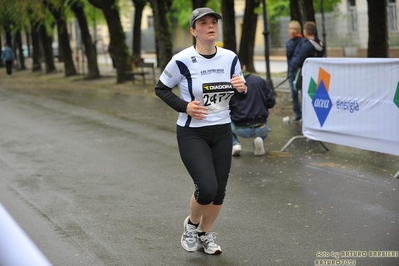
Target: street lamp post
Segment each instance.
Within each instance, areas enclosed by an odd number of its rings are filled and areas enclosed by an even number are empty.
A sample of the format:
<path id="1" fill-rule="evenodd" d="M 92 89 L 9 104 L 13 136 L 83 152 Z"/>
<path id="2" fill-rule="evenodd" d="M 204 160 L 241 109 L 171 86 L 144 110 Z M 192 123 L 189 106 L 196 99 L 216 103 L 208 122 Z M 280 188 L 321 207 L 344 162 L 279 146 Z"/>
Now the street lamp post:
<path id="1" fill-rule="evenodd" d="M 264 36 L 265 48 L 265 52 L 266 72 L 266 82 L 267 86 L 271 89 L 274 94 L 276 94 L 274 88 L 272 80 L 270 75 L 270 71 L 269 44 L 269 34 L 267 22 L 267 21 L 266 0 L 263 0 L 262 6 L 263 8 L 263 14 L 264 30 L 263 34 Z"/>

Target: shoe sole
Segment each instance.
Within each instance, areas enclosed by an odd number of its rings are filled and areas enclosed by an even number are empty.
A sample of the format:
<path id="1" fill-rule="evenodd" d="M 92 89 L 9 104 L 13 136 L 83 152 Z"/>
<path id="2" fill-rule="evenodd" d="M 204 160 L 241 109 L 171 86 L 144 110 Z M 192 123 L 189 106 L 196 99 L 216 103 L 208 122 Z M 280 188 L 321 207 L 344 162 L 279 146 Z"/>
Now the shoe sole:
<path id="1" fill-rule="evenodd" d="M 235 150 L 232 154 L 232 156 L 239 156 L 241 151 L 236 150 L 236 152 Z"/>
<path id="2" fill-rule="evenodd" d="M 205 253 L 209 255 L 214 255 L 221 254 L 222 252 L 221 248 L 220 247 L 219 245 L 219 249 L 214 250 L 213 252 L 206 250 L 204 245 L 202 244 L 201 243 L 199 239 L 198 241 L 198 249 L 196 250 L 203 250 L 204 252 Z"/>
<path id="3" fill-rule="evenodd" d="M 203 250 L 204 252 L 205 253 L 209 255 L 217 255 L 222 253 L 222 252 L 221 250 L 217 250 L 212 253 L 213 252 L 207 252 L 205 248 L 201 245 L 199 245 L 197 250 Z"/>

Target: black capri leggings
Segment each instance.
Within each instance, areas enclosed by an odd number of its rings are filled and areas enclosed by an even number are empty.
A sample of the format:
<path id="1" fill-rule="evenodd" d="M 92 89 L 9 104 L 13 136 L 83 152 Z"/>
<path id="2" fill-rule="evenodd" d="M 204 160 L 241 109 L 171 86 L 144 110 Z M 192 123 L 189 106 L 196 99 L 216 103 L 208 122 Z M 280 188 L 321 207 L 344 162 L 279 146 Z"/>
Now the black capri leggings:
<path id="1" fill-rule="evenodd" d="M 232 136 L 231 128 L 230 124 L 194 128 L 177 126 L 177 139 L 181 158 L 186 168 L 194 181 L 195 187 L 194 195 L 197 202 L 202 205 L 206 205 L 212 203 L 216 205 L 222 205 L 224 198 L 229 174 L 231 166 Z"/>

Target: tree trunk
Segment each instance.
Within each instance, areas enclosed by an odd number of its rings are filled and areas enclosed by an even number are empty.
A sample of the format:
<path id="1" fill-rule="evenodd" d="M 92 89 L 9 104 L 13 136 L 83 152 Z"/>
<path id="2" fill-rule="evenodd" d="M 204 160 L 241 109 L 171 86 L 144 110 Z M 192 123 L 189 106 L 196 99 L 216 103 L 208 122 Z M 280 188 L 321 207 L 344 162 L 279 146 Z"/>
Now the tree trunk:
<path id="1" fill-rule="evenodd" d="M 25 70 L 27 69 L 25 65 L 25 59 L 23 53 L 22 42 L 21 33 L 19 29 L 15 34 L 15 43 L 16 49 L 18 52 L 18 58 L 17 56 L 19 68 L 21 70 Z"/>
<path id="2" fill-rule="evenodd" d="M 4 27 L 5 33 L 6 43 L 8 43 L 11 48 L 12 46 L 12 35 L 10 26 L 7 23 Z"/>
<path id="3" fill-rule="evenodd" d="M 315 13 L 313 5 L 313 0 L 290 0 L 290 4 L 291 18 L 292 20 L 296 20 L 301 24 L 301 28 L 307 21 L 312 21 L 316 22 L 315 17 Z"/>
<path id="4" fill-rule="evenodd" d="M 40 38 L 42 46 L 44 52 L 44 56 L 46 68 L 46 73 L 50 73 L 56 71 L 56 69 L 54 63 L 54 59 L 52 47 L 52 42 L 47 33 L 46 27 L 43 23 L 41 26 L 40 24 L 39 30 Z"/>
<path id="5" fill-rule="evenodd" d="M 40 71 L 42 70 L 41 61 L 41 55 L 40 42 L 40 38 L 38 30 L 38 22 L 31 22 L 32 27 L 31 30 L 32 50 L 32 72 Z"/>
<path id="6" fill-rule="evenodd" d="M 117 84 L 122 83 L 128 80 L 128 79 L 125 73 L 132 69 L 128 48 L 125 41 L 125 33 L 124 33 L 119 14 L 115 0 L 89 0 L 90 3 L 96 7 L 101 9 L 107 22 L 110 38 L 110 45 L 112 48 L 112 55 L 114 59 L 117 72 Z"/>
<path id="7" fill-rule="evenodd" d="M 76 75 L 77 73 L 74 63 L 72 53 L 72 49 L 71 49 L 69 36 L 68 34 L 66 21 L 63 19 L 61 20 L 57 20 L 58 37 L 59 43 L 59 56 L 63 59 L 59 59 L 64 63 L 65 75 L 66 77 Z"/>
<path id="8" fill-rule="evenodd" d="M 132 60 L 135 62 L 141 61 L 141 48 L 142 50 L 141 41 L 142 41 L 141 34 L 141 27 L 142 13 L 145 6 L 147 2 L 147 0 L 133 0 L 134 8 L 135 8 L 132 37 Z"/>
<path id="9" fill-rule="evenodd" d="M 84 47 L 84 53 L 87 59 L 88 67 L 88 73 L 86 77 L 89 79 L 95 79 L 100 77 L 100 74 L 98 66 L 97 58 L 97 54 L 95 50 L 89 30 L 88 23 L 84 12 L 83 5 L 81 1 L 73 1 L 70 6 L 76 17 L 78 21 L 79 27 L 81 34 L 81 39 L 83 43 Z"/>
<path id="10" fill-rule="evenodd" d="M 385 58 L 389 57 L 388 31 L 387 24 L 387 6 L 386 1 L 376 0 L 367 0 L 368 6 L 368 22 L 369 27 L 368 34 L 369 34 L 368 41 L 368 46 L 367 57 L 380 57 Z"/>
<path id="11" fill-rule="evenodd" d="M 256 32 L 256 28 L 258 19 L 258 15 L 255 11 L 260 5 L 261 1 L 257 0 L 246 0 L 246 4 L 244 14 L 243 26 L 242 27 L 247 30 L 242 30 L 242 34 L 240 43 L 239 56 L 241 64 L 246 66 L 246 69 L 250 72 L 255 72 L 254 61 L 254 48 Z"/>
<path id="12" fill-rule="evenodd" d="M 207 2 L 209 1 L 207 0 L 192 0 L 192 2 L 193 10 L 200 7 L 205 7 Z"/>
<path id="13" fill-rule="evenodd" d="M 171 59 L 173 54 L 172 49 L 171 33 L 169 31 L 169 24 L 165 14 L 169 13 L 172 1 L 168 0 L 169 1 L 161 0 L 150 0 L 152 7 L 154 16 L 154 20 L 156 41 L 157 52 L 158 68 L 159 66 L 162 70 Z"/>
<path id="14" fill-rule="evenodd" d="M 290 0 L 290 8 L 291 20 L 295 20 L 299 22 L 301 25 L 302 27 L 302 22 L 301 15 L 299 7 L 299 3 L 298 0 Z"/>
<path id="15" fill-rule="evenodd" d="M 307 21 L 311 21 L 316 22 L 315 17 L 315 13 L 313 4 L 313 0 L 302 0 L 304 5 L 304 9 L 306 14 L 307 15 L 303 18 Z"/>
<path id="16" fill-rule="evenodd" d="M 208 0 L 192 0 L 192 4 L 193 10 L 197 8 L 204 7 L 205 7 Z M 195 37 L 192 37 L 193 43 L 195 46 L 196 41 Z"/>
<path id="17" fill-rule="evenodd" d="M 31 57 L 32 56 L 31 43 L 31 35 L 29 31 L 26 31 L 25 34 L 26 40 L 27 44 L 26 42 L 28 53 L 28 57 Z"/>
<path id="18" fill-rule="evenodd" d="M 56 21 L 59 45 L 59 55 L 60 61 L 64 62 L 65 75 L 66 77 L 76 75 L 76 70 L 74 65 L 68 32 L 65 15 L 62 9 L 57 9 L 52 5 L 48 3 L 48 7 L 53 16 Z M 61 59 L 62 56 L 62 61 Z"/>
<path id="19" fill-rule="evenodd" d="M 237 48 L 236 37 L 235 16 L 234 4 L 234 0 L 222 0 L 221 3 L 222 14 L 223 20 L 223 47 L 232 51 L 236 53 Z"/>

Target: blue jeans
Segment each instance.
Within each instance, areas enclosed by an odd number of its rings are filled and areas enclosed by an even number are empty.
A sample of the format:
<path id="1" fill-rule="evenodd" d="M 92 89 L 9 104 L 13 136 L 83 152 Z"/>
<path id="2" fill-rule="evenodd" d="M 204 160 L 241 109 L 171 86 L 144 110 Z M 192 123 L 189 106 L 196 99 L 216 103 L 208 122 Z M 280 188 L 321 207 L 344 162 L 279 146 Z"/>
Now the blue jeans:
<path id="1" fill-rule="evenodd" d="M 264 127 L 249 127 L 237 128 L 233 122 L 231 122 L 232 135 L 233 139 L 233 145 L 239 143 L 237 136 L 244 138 L 252 138 L 261 137 L 263 141 L 265 140 L 268 135 L 268 130 L 269 128 L 267 122 Z"/>
<path id="2" fill-rule="evenodd" d="M 294 114 L 295 114 L 295 117 L 300 118 L 302 118 L 301 103 L 300 105 L 299 98 L 299 93 L 301 93 L 301 91 L 298 91 L 294 89 L 293 81 L 295 80 L 295 76 L 296 72 L 290 72 L 288 73 L 289 79 L 289 83 L 291 94 L 292 101 Z"/>

